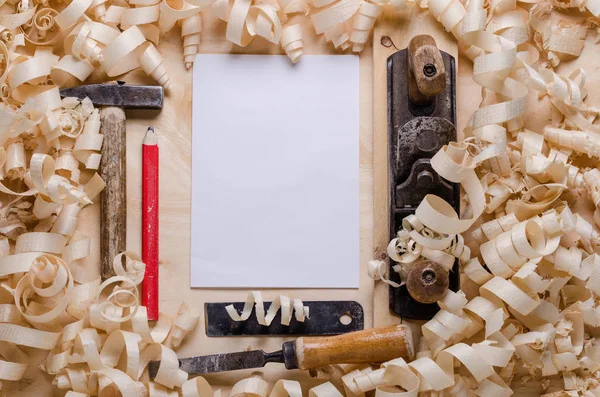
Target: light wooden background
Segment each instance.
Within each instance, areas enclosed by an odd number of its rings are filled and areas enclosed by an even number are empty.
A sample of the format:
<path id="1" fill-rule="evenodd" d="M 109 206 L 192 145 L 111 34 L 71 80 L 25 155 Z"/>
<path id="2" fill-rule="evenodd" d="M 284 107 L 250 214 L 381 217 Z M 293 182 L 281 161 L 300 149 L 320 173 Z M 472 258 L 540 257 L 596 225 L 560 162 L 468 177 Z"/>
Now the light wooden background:
<path id="1" fill-rule="evenodd" d="M 189 289 L 190 248 L 190 237 L 191 151 L 191 102 L 192 86 L 191 73 L 183 67 L 181 41 L 177 27 L 160 44 L 159 48 L 173 85 L 161 114 L 143 111 L 127 112 L 127 167 L 128 189 L 127 249 L 141 253 L 141 141 L 149 124 L 154 126 L 159 136 L 161 181 L 160 190 L 160 310 L 174 313 L 182 300 L 202 312 L 204 302 L 217 301 L 245 300 L 247 290 L 217 290 Z M 382 96 L 385 91 L 385 70 L 380 68 L 383 59 L 396 50 L 382 47 L 378 40 L 381 35 L 388 35 L 399 49 L 404 48 L 414 33 L 428 33 L 435 37 L 441 49 L 457 55 L 455 42 L 427 12 L 402 13 L 389 12 L 379 21 L 375 35 L 375 50 L 369 44 L 360 57 L 360 290 L 271 290 L 262 292 L 267 301 L 281 293 L 306 300 L 358 300 L 365 310 L 367 328 L 401 321 L 388 313 L 386 285 L 375 285 L 366 275 L 366 264 L 386 246 L 387 211 L 385 207 L 387 170 L 386 132 L 380 121 L 386 111 Z M 285 339 L 279 337 L 209 338 L 205 335 L 203 315 L 197 329 L 188 338 L 179 351 L 180 357 L 251 349 L 278 350 Z M 208 10 L 203 17 L 205 25 L 201 53 L 283 53 L 281 49 L 259 38 L 246 48 L 236 47 L 225 40 L 225 23 L 215 20 Z M 480 88 L 471 80 L 471 61 L 460 57 L 458 63 L 457 93 L 458 127 L 460 132 L 481 100 Z M 32 366 L 22 381 L 5 387 L 0 394 L 10 390 L 10 396 L 62 396 L 50 386 L 51 379 Z M 81 211 L 80 230 L 93 237 L 96 243 L 87 262 L 90 273 L 99 271 L 99 205 L 93 205 Z M 587 65 L 590 88 L 600 83 L 597 62 L 593 57 L 594 35 L 590 34 L 584 54 L 577 62 L 565 63 L 560 70 L 571 70 L 580 65 Z M 526 119 L 526 127 L 539 132 L 550 119 L 550 104 L 531 95 L 531 116 Z M 303 24 L 306 54 L 334 53 L 332 46 L 316 35 L 307 19 L 297 21 Z M 305 390 L 323 381 L 311 380 L 307 374 L 296 371 L 289 372 L 271 363 L 265 370 L 265 378 L 271 382 L 281 378 L 303 380 Z M 206 376 L 213 385 L 227 389 L 237 381 L 249 375 L 251 370 Z M 154 83 L 139 70 L 121 78 L 129 83 Z M 518 390 L 516 395 L 535 396 L 540 394 L 538 386 L 534 384 Z M 591 103 L 598 103 L 600 90 L 590 90 Z M 349 264 L 350 271 L 357 271 L 357 264 Z"/>

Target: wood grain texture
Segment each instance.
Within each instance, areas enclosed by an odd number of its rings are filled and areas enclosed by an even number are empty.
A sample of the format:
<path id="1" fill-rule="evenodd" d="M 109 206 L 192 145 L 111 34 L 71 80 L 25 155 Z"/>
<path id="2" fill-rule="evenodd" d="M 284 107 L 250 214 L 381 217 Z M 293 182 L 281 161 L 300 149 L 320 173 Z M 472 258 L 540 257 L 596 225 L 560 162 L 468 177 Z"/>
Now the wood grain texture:
<path id="1" fill-rule="evenodd" d="M 127 191 L 126 170 L 127 166 L 126 159 L 126 118 L 124 110 L 118 107 L 103 107 L 100 112 L 101 124 L 101 132 L 104 136 L 100 169 L 100 174 L 106 184 L 106 188 L 101 193 L 101 274 L 104 279 L 114 276 L 113 264 L 113 258 L 121 252 L 126 251 L 127 203 L 126 195 Z"/>
<path id="2" fill-rule="evenodd" d="M 358 331 L 343 335 L 328 337 L 300 337 L 296 342 L 296 355 L 299 368 L 306 370 L 333 364 L 380 363 L 400 357 L 410 361 L 414 356 L 414 345 L 410 328 L 404 325 L 395 325 L 388 327 Z"/>

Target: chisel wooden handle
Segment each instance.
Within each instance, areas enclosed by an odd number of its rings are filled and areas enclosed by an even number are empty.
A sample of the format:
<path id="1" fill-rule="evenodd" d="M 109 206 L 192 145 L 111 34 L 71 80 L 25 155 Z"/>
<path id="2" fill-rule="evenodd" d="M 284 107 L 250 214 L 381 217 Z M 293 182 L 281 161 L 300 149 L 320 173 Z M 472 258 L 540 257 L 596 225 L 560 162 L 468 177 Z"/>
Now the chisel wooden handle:
<path id="1" fill-rule="evenodd" d="M 295 343 L 296 357 L 298 368 L 304 370 L 334 364 L 373 363 L 379 363 L 400 357 L 411 361 L 414 355 L 414 347 L 411 330 L 405 325 L 401 324 L 383 328 L 369 329 L 331 337 L 299 337 Z"/>
<path id="2" fill-rule="evenodd" d="M 124 110 L 119 107 L 106 106 L 100 110 L 101 124 L 101 132 L 104 136 L 103 141 L 100 174 L 106 184 L 101 196 L 101 275 L 104 280 L 114 275 L 112 263 L 115 256 L 126 249 L 126 225 L 127 221 L 126 210 L 127 205 L 126 196 L 126 119 Z"/>

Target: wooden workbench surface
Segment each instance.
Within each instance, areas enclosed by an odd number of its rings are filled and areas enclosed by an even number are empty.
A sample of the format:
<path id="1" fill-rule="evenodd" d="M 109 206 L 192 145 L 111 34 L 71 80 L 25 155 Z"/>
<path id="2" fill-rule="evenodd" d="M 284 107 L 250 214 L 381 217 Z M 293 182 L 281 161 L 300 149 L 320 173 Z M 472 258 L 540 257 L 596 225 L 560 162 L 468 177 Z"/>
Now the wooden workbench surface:
<path id="1" fill-rule="evenodd" d="M 182 300 L 203 313 L 203 302 L 218 301 L 245 300 L 247 290 L 211 290 L 190 288 L 190 243 L 190 227 L 191 187 L 191 112 L 192 74 L 183 67 L 181 41 L 177 27 L 160 44 L 159 48 L 173 85 L 161 114 L 143 111 L 129 112 L 127 124 L 127 175 L 128 179 L 127 228 L 127 250 L 141 253 L 141 141 L 148 126 L 153 125 L 159 136 L 161 181 L 160 190 L 160 310 L 174 313 Z M 378 293 L 374 302 L 374 283 L 366 275 L 366 266 L 374 251 L 374 160 L 373 107 L 373 89 L 374 73 L 372 65 L 373 49 L 369 44 L 360 57 L 360 290 L 270 290 L 263 293 L 267 301 L 281 293 L 306 300 L 346 299 L 359 301 L 365 309 L 365 326 L 382 325 L 399 319 L 391 317 L 374 318 L 374 312 L 386 313 L 387 301 Z M 189 336 L 179 351 L 181 357 L 247 349 L 277 350 L 285 339 L 278 337 L 206 338 L 203 316 L 194 333 Z M 247 48 L 236 47 L 225 40 L 225 23 L 216 20 L 207 11 L 203 17 L 205 25 L 201 53 L 283 53 L 280 48 L 258 38 Z M 458 108 L 458 130 L 461 131 L 474 109 L 478 107 L 481 96 L 480 88 L 471 80 L 471 61 L 461 57 L 458 61 L 457 98 Z M 30 396 L 39 391 L 41 395 L 63 395 L 57 391 L 51 391 L 50 379 L 33 368 L 15 396 Z M 333 53 L 332 46 L 316 35 L 308 23 L 304 23 L 305 54 Z M 526 118 L 526 126 L 538 132 L 550 118 L 550 105 L 534 98 L 531 102 L 534 116 Z M 83 210 L 79 229 L 97 240 L 99 231 L 99 205 L 93 205 Z M 269 366 L 265 371 L 266 379 L 270 381 L 282 378 L 301 379 L 306 382 L 304 389 L 321 382 L 309 379 L 308 375 L 297 371 L 286 372 L 277 366 Z M 212 384 L 226 388 L 249 374 L 250 370 L 207 376 Z M 579 65 L 593 65 L 591 57 L 593 38 L 588 38 L 587 47 L 579 61 L 561 66 L 560 71 L 570 70 Z M 99 271 L 99 244 L 93 244 L 93 250 L 87 261 L 90 272 Z M 123 78 L 126 82 L 154 84 L 143 72 L 137 71 Z M 590 87 L 600 83 L 600 75 L 595 68 L 587 71 Z M 517 395 L 526 396 L 540 395 L 534 385 L 519 389 Z M 409 20 L 406 15 L 397 19 L 398 27 Z M 441 29 L 427 14 L 428 25 Z M 600 89 L 589 93 L 597 100 L 600 96 Z M 453 39 L 447 33 L 441 32 L 450 43 Z"/>

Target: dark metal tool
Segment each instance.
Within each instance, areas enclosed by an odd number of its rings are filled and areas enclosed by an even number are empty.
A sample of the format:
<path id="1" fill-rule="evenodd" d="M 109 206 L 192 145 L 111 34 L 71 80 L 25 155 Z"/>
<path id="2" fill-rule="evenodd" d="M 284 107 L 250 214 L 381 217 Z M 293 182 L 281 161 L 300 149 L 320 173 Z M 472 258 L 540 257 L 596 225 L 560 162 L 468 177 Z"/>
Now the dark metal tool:
<path id="1" fill-rule="evenodd" d="M 196 374 L 202 374 L 231 371 L 254 368 L 262 368 L 268 363 L 284 363 L 287 369 L 297 369 L 296 359 L 294 351 L 293 342 L 285 342 L 280 351 L 269 353 L 259 350 L 246 351 L 233 353 L 219 354 L 179 359 L 180 369 L 191 375 Z M 151 378 L 155 377 L 161 362 L 156 361 L 149 364 L 149 374 Z"/>
<path id="2" fill-rule="evenodd" d="M 460 186 L 443 179 L 434 171 L 430 163 L 431 157 L 444 145 L 456 140 L 456 122 L 455 61 L 452 56 L 438 49 L 432 36 L 422 35 L 413 37 L 408 48 L 395 53 L 388 58 L 388 117 L 390 201 L 389 231 L 391 239 L 395 238 L 397 232 L 402 226 L 402 219 L 415 212 L 416 208 L 427 194 L 434 194 L 442 198 L 452 205 L 459 214 L 460 207 Z M 414 298 L 405 285 L 399 288 L 390 288 L 390 309 L 402 317 L 418 319 L 430 319 L 440 309 L 436 303 L 423 303 Z M 458 264 L 454 265 L 453 271 L 449 273 L 449 288 L 455 291 L 459 288 Z M 390 274 L 393 281 L 400 282 L 399 275 L 390 268 Z M 418 279 L 426 283 L 429 278 Z"/>
<path id="3" fill-rule="evenodd" d="M 259 350 L 194 357 L 179 360 L 180 369 L 192 375 L 255 368 L 260 368 L 271 362 L 284 364 L 287 369 L 298 369 L 305 370 L 333 364 L 342 364 L 380 363 L 400 357 L 410 361 L 414 356 L 414 348 L 411 330 L 405 325 L 401 324 L 383 328 L 363 330 L 342 335 L 325 337 L 300 337 L 296 341 L 284 342 L 281 352 L 267 353 Z M 154 379 L 160 367 L 160 361 L 149 362 L 149 378 Z"/>
<path id="4" fill-rule="evenodd" d="M 124 109 L 162 109 L 164 95 L 163 86 L 145 86 L 127 85 L 123 82 L 94 84 L 61 89 L 60 93 L 62 97 L 76 97 L 80 99 L 87 97 L 97 106 L 102 106 L 100 113 L 101 126 L 100 131 L 104 136 L 102 146 L 102 155 L 100 167 L 100 174 L 106 184 L 105 188 L 101 194 L 101 274 L 104 280 L 114 275 L 112 263 L 115 256 L 126 250 L 126 228 L 127 224 L 126 209 L 127 205 L 126 196 L 126 119 Z"/>
<path id="5" fill-rule="evenodd" d="M 81 100 L 87 97 L 97 106 L 114 106 L 129 109 L 155 109 L 159 110 L 163 108 L 164 90 L 162 86 L 128 85 L 121 81 L 114 83 L 92 84 L 61 89 L 60 93 L 62 97 L 76 97 Z"/>
<path id="6" fill-rule="evenodd" d="M 362 306 L 356 301 L 305 301 L 304 305 L 309 307 L 310 317 L 299 323 L 293 316 L 289 326 L 281 325 L 281 311 L 277 314 L 270 326 L 263 326 L 258 323 L 254 314 L 248 320 L 241 322 L 232 321 L 225 308 L 232 303 L 238 312 L 244 307 L 244 302 L 210 303 L 205 303 L 206 331 L 209 337 L 252 335 L 335 335 L 364 329 L 364 312 Z M 267 301 L 265 307 L 271 304 Z"/>

